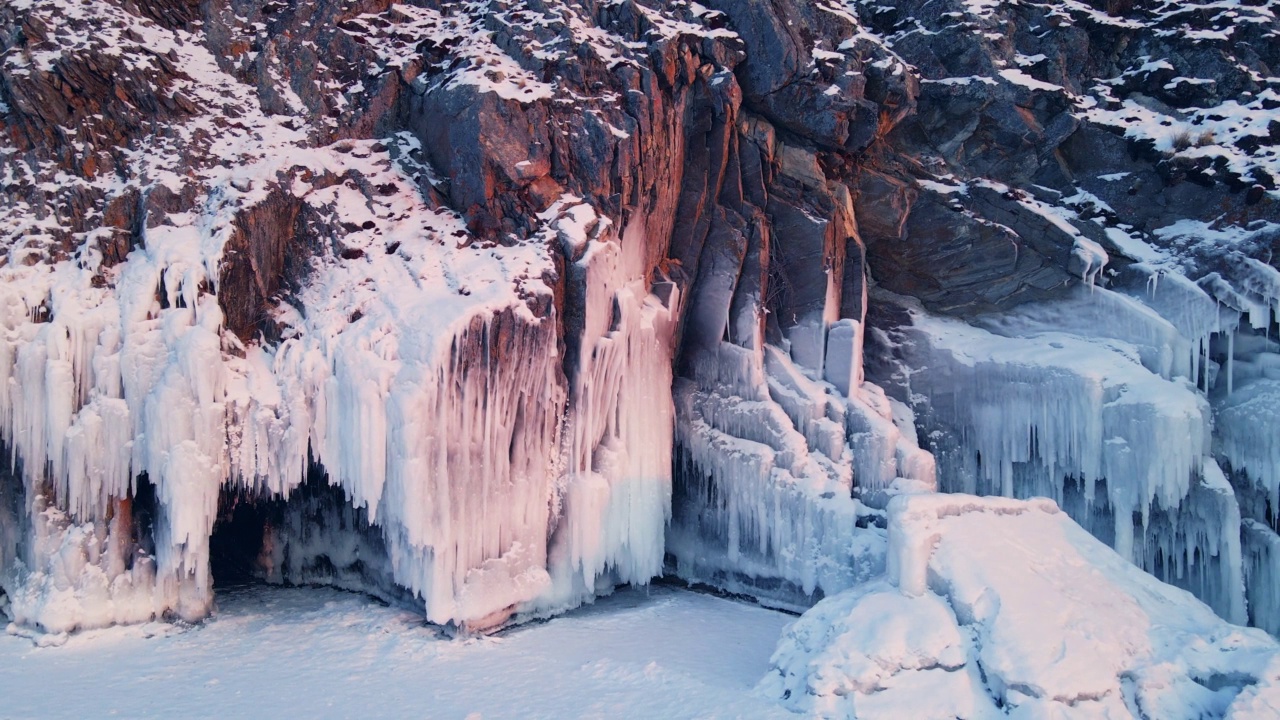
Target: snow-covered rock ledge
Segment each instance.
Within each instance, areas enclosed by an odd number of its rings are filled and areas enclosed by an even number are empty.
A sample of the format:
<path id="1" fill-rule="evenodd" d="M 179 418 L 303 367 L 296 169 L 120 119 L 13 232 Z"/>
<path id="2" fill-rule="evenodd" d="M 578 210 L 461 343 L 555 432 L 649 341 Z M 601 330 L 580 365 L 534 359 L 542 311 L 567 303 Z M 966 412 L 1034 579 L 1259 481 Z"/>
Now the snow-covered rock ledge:
<path id="1" fill-rule="evenodd" d="M 890 502 L 888 578 L 825 599 L 787 629 L 772 659 L 772 669 L 758 689 L 798 712 L 825 718 L 980 718 L 996 716 L 1074 718 L 1272 718 L 1280 715 L 1280 648 L 1266 633 L 1229 624 L 1189 593 L 1155 580 L 1084 531 L 1048 499 L 1016 500 L 959 495 L 931 494 L 898 497 Z"/>

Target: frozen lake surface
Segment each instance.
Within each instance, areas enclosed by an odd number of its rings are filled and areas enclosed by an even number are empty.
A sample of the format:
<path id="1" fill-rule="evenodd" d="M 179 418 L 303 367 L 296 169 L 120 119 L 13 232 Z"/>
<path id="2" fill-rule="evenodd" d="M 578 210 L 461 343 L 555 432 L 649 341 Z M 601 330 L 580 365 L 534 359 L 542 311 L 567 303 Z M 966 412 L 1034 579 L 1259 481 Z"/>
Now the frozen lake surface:
<path id="1" fill-rule="evenodd" d="M 0 718 L 104 717 L 285 717 L 544 718 L 745 718 L 796 717 L 751 690 L 767 671 L 769 658 L 790 616 L 755 606 L 670 587 L 622 591 L 569 615 L 507 631 L 497 637 L 446 640 L 409 610 L 383 606 L 363 596 L 329 589 L 256 586 L 220 592 L 216 617 L 200 625 L 184 629 L 161 623 L 84 632 L 59 647 L 36 647 L 28 638 L 0 634 Z"/>

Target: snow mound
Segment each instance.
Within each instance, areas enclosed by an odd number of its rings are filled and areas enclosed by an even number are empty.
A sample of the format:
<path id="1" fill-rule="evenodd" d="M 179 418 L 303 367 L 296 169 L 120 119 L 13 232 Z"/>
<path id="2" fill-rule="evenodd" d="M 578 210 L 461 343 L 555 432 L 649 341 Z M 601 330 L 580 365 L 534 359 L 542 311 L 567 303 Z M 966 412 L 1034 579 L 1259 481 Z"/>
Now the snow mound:
<path id="1" fill-rule="evenodd" d="M 788 627 L 772 659 L 772 669 L 757 689 L 799 712 L 825 718 L 978 718 L 999 716 L 1077 718 L 1230 718 L 1274 717 L 1280 698 L 1280 647 L 1262 631 L 1230 625 L 1190 594 L 1154 579 L 1091 536 L 1048 499 L 1019 500 L 935 494 L 896 496 L 888 507 L 888 580 L 829 597 Z"/>

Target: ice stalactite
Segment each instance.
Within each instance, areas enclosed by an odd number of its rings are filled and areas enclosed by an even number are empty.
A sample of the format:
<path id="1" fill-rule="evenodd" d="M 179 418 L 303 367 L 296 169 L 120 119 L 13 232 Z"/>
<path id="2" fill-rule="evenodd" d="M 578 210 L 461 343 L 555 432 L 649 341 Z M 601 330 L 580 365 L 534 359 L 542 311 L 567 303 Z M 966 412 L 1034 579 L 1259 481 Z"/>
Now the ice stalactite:
<path id="1" fill-rule="evenodd" d="M 1231 622 L 1244 624 L 1248 618 L 1245 579 L 1248 570 L 1242 565 L 1242 525 L 1240 508 L 1231 486 L 1215 461 L 1206 457 L 1201 471 L 1194 480 L 1187 498 L 1174 510 L 1159 510 L 1154 513 L 1142 541 L 1135 546 L 1135 562 L 1163 581 L 1189 591 Z"/>
<path id="2" fill-rule="evenodd" d="M 1156 269 L 1141 264 L 1134 267 L 1147 278 L 1144 290 L 1134 294 L 1135 298 L 1151 308 L 1173 325 L 1182 339 L 1182 353 L 1178 361 L 1189 363 L 1175 373 L 1189 378 L 1202 389 L 1207 388 L 1216 371 L 1208 358 L 1209 345 L 1214 335 L 1224 332 L 1233 319 L 1234 313 L 1225 308 L 1199 285 L 1179 272 Z"/>
<path id="3" fill-rule="evenodd" d="M 374 432 L 365 441 L 386 448 L 386 479 L 380 502 L 368 504 L 371 520 L 384 528 L 396 581 L 425 598 L 427 618 L 438 623 L 453 620 L 480 621 L 540 594 L 549 580 L 545 568 L 547 510 L 563 392 L 555 352 L 556 332 L 550 317 L 536 323 L 508 311 L 490 319 L 476 318 L 453 342 L 439 365 L 419 364 L 401 369 L 387 396 L 386 413 L 358 430 Z M 359 406 L 350 408 L 346 417 L 359 417 Z M 338 475 L 340 485 L 350 476 Z"/>

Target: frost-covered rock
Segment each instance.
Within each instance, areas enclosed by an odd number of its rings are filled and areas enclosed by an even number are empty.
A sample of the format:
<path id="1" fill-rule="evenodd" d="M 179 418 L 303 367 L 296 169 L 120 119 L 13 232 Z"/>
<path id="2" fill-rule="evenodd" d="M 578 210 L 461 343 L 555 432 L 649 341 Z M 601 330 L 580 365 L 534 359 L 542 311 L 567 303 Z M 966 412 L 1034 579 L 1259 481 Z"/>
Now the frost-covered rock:
<path id="1" fill-rule="evenodd" d="M 1280 646 L 1262 631 L 1230 625 L 1186 592 L 1159 582 L 1101 543 L 1044 498 L 1026 501 L 958 495 L 920 495 L 895 498 L 889 505 L 889 579 L 825 599 L 788 628 L 772 660 L 773 667 L 758 689 L 801 713 L 834 718 L 918 717 L 923 718 L 1043 717 L 1126 718 L 1270 717 L 1280 689 L 1275 672 Z"/>

